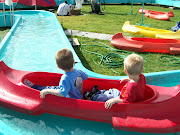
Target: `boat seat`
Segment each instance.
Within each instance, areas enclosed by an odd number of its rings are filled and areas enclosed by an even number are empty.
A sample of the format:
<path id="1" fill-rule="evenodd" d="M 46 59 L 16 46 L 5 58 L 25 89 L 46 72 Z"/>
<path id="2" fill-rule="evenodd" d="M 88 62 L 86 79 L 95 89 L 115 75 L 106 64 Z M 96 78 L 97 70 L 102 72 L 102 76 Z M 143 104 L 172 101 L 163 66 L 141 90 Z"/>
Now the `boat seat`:
<path id="1" fill-rule="evenodd" d="M 35 84 L 33 85 L 38 85 L 38 84 L 42 86 L 58 86 L 59 84 L 59 83 L 61 76 L 60 74 L 51 73 L 41 72 L 33 72 L 35 73 L 30 73 L 23 77 L 22 80 L 22 84 L 25 78 L 26 79 L 32 82 L 33 83 Z"/>
<path id="2" fill-rule="evenodd" d="M 145 93 L 145 100 L 142 102 L 149 102 L 157 98 L 157 94 L 156 91 L 151 88 L 147 85 L 146 84 Z"/>

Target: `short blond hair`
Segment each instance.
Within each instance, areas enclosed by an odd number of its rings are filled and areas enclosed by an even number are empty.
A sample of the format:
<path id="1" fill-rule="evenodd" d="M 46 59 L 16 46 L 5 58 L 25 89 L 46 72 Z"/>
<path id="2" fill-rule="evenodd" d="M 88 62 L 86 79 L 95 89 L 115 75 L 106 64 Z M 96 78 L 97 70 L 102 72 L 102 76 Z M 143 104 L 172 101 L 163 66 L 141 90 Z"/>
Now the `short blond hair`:
<path id="1" fill-rule="evenodd" d="M 62 49 L 58 51 L 55 56 L 57 65 L 58 67 L 64 70 L 69 70 L 73 67 L 74 63 L 73 55 L 71 51 L 68 49 Z"/>
<path id="2" fill-rule="evenodd" d="M 143 68 L 144 61 L 142 57 L 139 55 L 135 54 L 131 54 L 127 56 L 124 61 L 124 67 L 129 75 L 138 75 L 142 72 Z"/>

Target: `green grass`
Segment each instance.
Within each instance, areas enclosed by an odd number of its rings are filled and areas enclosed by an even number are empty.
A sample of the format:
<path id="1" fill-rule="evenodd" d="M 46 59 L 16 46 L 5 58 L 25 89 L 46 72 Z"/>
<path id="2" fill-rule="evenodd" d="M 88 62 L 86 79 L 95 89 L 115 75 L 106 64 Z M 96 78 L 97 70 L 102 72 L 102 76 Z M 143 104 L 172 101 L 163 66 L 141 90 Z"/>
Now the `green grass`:
<path id="1" fill-rule="evenodd" d="M 129 33 L 124 33 L 121 29 L 125 21 L 131 20 L 131 24 L 142 23 L 142 14 L 137 13 L 141 5 L 133 5 L 133 12 L 138 14 L 131 14 L 131 5 L 106 5 L 104 15 L 90 14 L 91 9 L 90 5 L 85 5 L 81 10 L 83 15 L 77 16 L 59 16 L 57 17 L 60 23 L 63 22 L 63 29 L 72 29 L 84 31 L 103 33 L 111 34 L 115 34 L 119 32 L 122 32 L 124 36 L 134 36 Z M 144 72 L 148 73 L 151 72 L 155 72 L 171 70 L 179 70 L 180 68 L 180 56 L 178 55 L 165 54 L 149 53 L 137 53 L 145 58 L 144 68 Z M 100 74 L 109 75 L 125 75 L 124 72 L 123 66 L 116 68 L 108 68 L 102 67 L 108 65 L 103 64 L 97 54 L 88 53 L 83 49 L 78 48 L 80 47 L 74 47 L 74 48 L 82 62 L 85 67 L 90 70 Z M 151 24 L 150 27 L 154 28 L 171 30 L 171 28 L 179 21 L 178 17 L 180 16 L 179 8 L 173 11 L 175 16 L 169 21 L 162 21 L 149 18 L 143 16 L 143 24 L 148 25 L 146 24 Z M 82 37 L 76 37 L 81 43 L 90 45 L 99 44 L 98 42 L 108 45 L 111 49 L 110 41 L 99 40 L 95 39 L 90 39 Z M 115 53 L 114 51 L 100 47 L 96 46 L 90 46 L 86 47 L 88 51 L 100 54 L 104 56 L 108 53 L 112 52 Z M 156 6 L 146 6 L 143 8 L 156 11 L 169 12 L 171 9 L 167 8 Z M 161 60 L 161 56 L 162 57 L 172 57 L 178 60 L 176 61 L 169 58 L 169 62 L 165 62 Z M 117 52 L 120 56 L 124 57 L 128 55 L 128 53 L 132 53 L 127 51 L 127 53 Z M 175 63 L 179 63 L 175 65 L 171 64 L 171 62 Z M 166 58 L 162 60 L 167 60 Z M 113 73 L 112 69 L 115 71 Z"/>
<path id="2" fill-rule="evenodd" d="M 69 29 L 74 29 L 84 31 L 94 32 L 111 34 L 115 34 L 119 32 L 121 32 L 125 34 L 126 35 L 130 35 L 129 33 L 125 33 L 122 31 L 122 27 L 125 21 L 131 20 L 132 25 L 133 24 L 140 23 L 142 22 L 142 14 L 138 13 L 138 11 L 141 6 L 142 5 L 134 5 L 133 8 L 133 13 L 136 13 L 134 14 L 130 14 L 131 12 L 131 5 L 106 5 L 105 8 L 104 15 L 102 15 L 90 14 L 91 9 L 90 5 L 84 5 L 81 11 L 83 15 L 79 16 L 63 16 L 65 17 L 59 16 L 57 17 L 60 22 L 64 21 L 63 22 L 63 27 Z M 143 17 L 143 24 L 148 25 L 146 24 L 151 24 L 150 28 L 151 27 L 154 28 L 171 30 L 171 27 L 173 27 L 179 19 L 179 17 L 180 13 L 178 9 L 177 10 L 173 10 L 175 16 L 171 17 L 171 21 L 161 21 L 145 17 Z M 144 9 L 154 10 L 156 11 L 169 12 L 170 10 L 169 8 L 165 8 L 157 6 L 145 6 Z"/>
<path id="3" fill-rule="evenodd" d="M 140 7 L 140 5 L 133 5 L 133 12 L 138 14 L 130 14 L 131 10 L 131 5 L 106 5 L 105 8 L 104 15 L 90 14 L 91 9 L 90 5 L 83 5 L 82 12 L 83 15 L 75 16 L 57 16 L 57 18 L 62 25 L 64 29 L 72 29 L 84 31 L 103 33 L 111 34 L 115 34 L 119 32 L 122 32 L 124 36 L 134 36 L 128 33 L 124 33 L 121 29 L 125 21 L 131 20 L 131 24 L 141 23 L 141 19 L 142 15 L 139 13 L 137 13 Z M 92 71 L 100 74 L 109 75 L 125 75 L 122 63 L 120 63 L 120 66 L 116 68 L 104 67 L 107 66 L 98 55 L 105 56 L 109 53 L 118 54 L 118 57 L 112 58 L 112 61 L 120 61 L 130 53 L 134 52 L 120 50 L 116 50 L 111 46 L 110 41 L 93 39 L 82 37 L 73 36 L 78 38 L 79 42 L 85 45 L 86 43 L 86 48 L 74 47 L 77 54 L 86 68 Z M 137 53 L 144 57 L 145 61 L 144 68 L 144 72 L 148 73 L 151 72 L 155 72 L 171 70 L 180 70 L 180 64 L 175 66 L 170 63 L 173 62 L 180 63 L 180 55 L 161 54 L 153 53 Z M 154 28 L 171 30 L 171 29 L 179 20 L 180 13 L 178 8 L 177 10 L 172 10 L 175 16 L 169 21 L 162 21 L 149 18 L 145 17 L 143 19 L 143 24 L 151 24 L 150 27 Z M 151 10 L 169 12 L 171 9 L 157 6 L 146 6 L 143 8 Z M 164 62 L 159 59 L 163 56 L 168 57 L 173 57 L 179 60 L 174 62 L 171 58 L 169 62 Z M 8 29 L 4 30 L 0 28 L 1 35 L 9 30 Z M 100 47 L 98 45 L 104 46 L 108 45 L 108 48 Z M 84 50 L 86 49 L 92 53 L 88 53 Z"/>
<path id="4" fill-rule="evenodd" d="M 77 38 L 78 38 L 79 42 L 85 45 L 88 45 L 85 49 L 82 45 L 82 48 L 77 46 L 75 47 L 74 48 L 77 54 L 81 60 L 84 66 L 88 69 L 97 73 L 107 75 L 125 75 L 123 65 L 118 66 L 120 67 L 114 68 L 107 68 L 103 66 L 108 66 L 108 64 L 103 64 L 105 63 L 101 62 L 101 57 L 98 57 L 99 54 L 105 56 L 109 53 L 118 54 L 118 57 L 114 58 L 111 59 L 115 61 L 121 61 L 122 59 L 131 53 L 133 53 L 133 52 L 116 49 L 110 45 L 110 42 L 105 40 L 89 39 L 90 38 L 81 37 L 73 36 Z M 176 55 L 167 54 L 147 53 L 137 53 L 140 55 L 144 58 L 145 62 L 144 63 L 144 73 L 157 72 L 161 71 L 174 70 L 179 70 L 180 66 L 180 61 L 180 56 Z M 167 57 L 169 58 L 170 62 L 167 62 L 162 61 L 161 58 L 162 57 Z M 102 46 L 109 46 L 107 49 L 103 47 L 99 47 L 99 45 Z M 169 57 L 172 57 L 178 59 L 177 61 L 176 61 Z M 179 63 L 179 64 L 171 64 L 170 61 L 171 62 L 175 63 Z M 92 53 L 90 53 L 86 51 L 94 52 Z M 162 60 L 166 60 L 168 59 L 164 59 Z M 122 63 L 120 62 L 117 64 Z"/>
<path id="5" fill-rule="evenodd" d="M 6 27 L 8 28 L 0 28 L 0 32 L 1 38 L 2 40 L 6 35 L 10 29 L 11 28 Z"/>

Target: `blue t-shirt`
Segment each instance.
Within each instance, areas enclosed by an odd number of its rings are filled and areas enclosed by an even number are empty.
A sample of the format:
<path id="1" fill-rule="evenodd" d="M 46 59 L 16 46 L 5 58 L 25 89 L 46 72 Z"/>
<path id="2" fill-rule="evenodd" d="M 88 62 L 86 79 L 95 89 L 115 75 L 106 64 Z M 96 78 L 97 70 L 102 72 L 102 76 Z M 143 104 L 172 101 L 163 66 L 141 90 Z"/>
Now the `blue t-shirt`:
<path id="1" fill-rule="evenodd" d="M 61 94 L 65 97 L 78 99 L 82 99 L 82 90 L 83 86 L 82 85 L 82 81 L 86 80 L 88 77 L 88 75 L 84 72 L 80 70 L 76 69 L 72 70 L 74 71 L 65 72 L 67 73 L 63 74 L 59 83 L 59 89 L 61 90 L 59 90 Z"/>

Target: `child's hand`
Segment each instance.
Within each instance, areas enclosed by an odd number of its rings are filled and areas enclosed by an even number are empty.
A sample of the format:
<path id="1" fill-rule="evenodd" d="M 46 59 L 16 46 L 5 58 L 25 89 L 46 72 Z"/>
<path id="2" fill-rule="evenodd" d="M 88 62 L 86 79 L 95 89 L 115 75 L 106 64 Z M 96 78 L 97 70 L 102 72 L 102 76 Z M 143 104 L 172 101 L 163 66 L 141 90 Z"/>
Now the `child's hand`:
<path id="1" fill-rule="evenodd" d="M 109 108 L 113 107 L 111 106 L 117 102 L 115 100 L 117 99 L 113 98 L 108 100 L 105 102 L 105 108 L 107 109 L 111 109 Z"/>
<path id="2" fill-rule="evenodd" d="M 48 92 L 47 90 L 44 90 L 40 91 L 40 98 L 43 98 L 41 99 L 45 98 L 45 95 L 49 93 Z"/>
<path id="3" fill-rule="evenodd" d="M 106 109 L 110 109 L 111 108 L 113 104 L 118 103 L 122 103 L 124 101 L 122 100 L 117 98 L 113 98 L 108 100 L 105 102 L 105 107 Z"/>
<path id="4" fill-rule="evenodd" d="M 131 80 L 128 78 L 124 78 L 120 80 L 120 83 L 125 82 L 127 82 Z"/>

